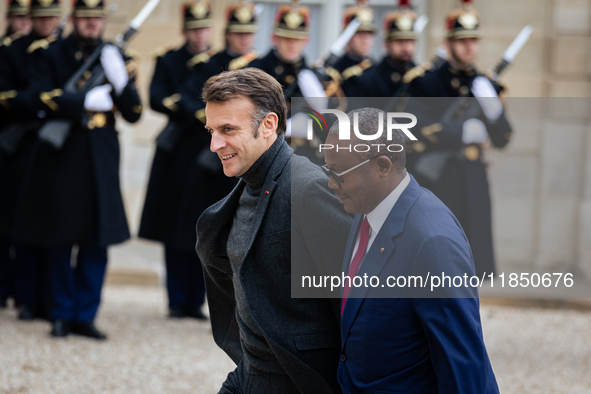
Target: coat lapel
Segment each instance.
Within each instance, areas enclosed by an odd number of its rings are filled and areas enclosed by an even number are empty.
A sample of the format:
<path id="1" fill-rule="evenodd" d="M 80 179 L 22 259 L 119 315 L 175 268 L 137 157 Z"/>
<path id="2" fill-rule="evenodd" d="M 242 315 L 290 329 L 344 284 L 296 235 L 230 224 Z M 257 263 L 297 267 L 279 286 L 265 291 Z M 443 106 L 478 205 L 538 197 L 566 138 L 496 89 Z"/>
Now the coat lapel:
<path id="1" fill-rule="evenodd" d="M 411 181 L 400 197 L 391 211 L 363 260 L 358 273 L 361 276 L 367 273 L 368 278 L 379 275 L 395 250 L 394 238 L 403 233 L 404 228 L 407 216 L 411 208 L 419 197 L 421 191 L 420 186 L 411 175 Z M 352 287 L 344 309 L 341 321 L 341 329 L 342 345 L 344 346 L 352 324 L 356 317 L 370 287 L 360 286 L 362 287 Z M 354 248 L 355 236 L 351 239 L 351 233 L 350 235 L 347 246 L 347 250 Z M 346 274 L 344 267 L 342 271 Z M 381 282 L 385 279 L 380 278 Z"/>
<path id="2" fill-rule="evenodd" d="M 246 261 L 256 239 L 257 235 L 265 216 L 269 202 L 272 197 L 277 184 L 276 180 L 281 174 L 290 161 L 291 156 L 293 151 L 285 141 L 283 143 L 272 164 L 266 178 L 256 209 L 253 221 L 252 231 L 250 237 L 248 250 L 243 261 Z"/>

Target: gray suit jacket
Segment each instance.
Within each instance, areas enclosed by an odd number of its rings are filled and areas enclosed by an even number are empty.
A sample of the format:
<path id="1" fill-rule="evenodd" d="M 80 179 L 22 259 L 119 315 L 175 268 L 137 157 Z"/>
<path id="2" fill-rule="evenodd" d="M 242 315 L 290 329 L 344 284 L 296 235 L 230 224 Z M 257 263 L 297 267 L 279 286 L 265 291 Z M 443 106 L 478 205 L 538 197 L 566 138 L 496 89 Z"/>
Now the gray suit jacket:
<path id="1" fill-rule="evenodd" d="M 341 393 L 336 377 L 339 358 L 340 338 L 340 319 L 339 299 L 291 298 L 291 249 L 300 264 L 308 265 L 308 272 L 326 272 L 328 268 L 338 276 L 348 233 L 352 219 L 343 210 L 339 202 L 327 187 L 328 179 L 319 168 L 304 157 L 296 156 L 285 141 L 276 156 L 267 177 L 256 209 L 250 247 L 246 254 L 239 274 L 252 316 L 261 329 L 274 354 L 294 383 L 303 394 Z M 205 211 L 197 222 L 197 252 L 203 264 L 214 340 L 237 363 L 243 358 L 235 310 L 236 306 L 232 281 L 232 271 L 227 252 L 227 240 L 239 199 L 246 184 L 242 179 L 228 196 Z M 307 220 L 320 217 L 325 220 Z M 327 241 L 332 248 L 324 247 Z"/>

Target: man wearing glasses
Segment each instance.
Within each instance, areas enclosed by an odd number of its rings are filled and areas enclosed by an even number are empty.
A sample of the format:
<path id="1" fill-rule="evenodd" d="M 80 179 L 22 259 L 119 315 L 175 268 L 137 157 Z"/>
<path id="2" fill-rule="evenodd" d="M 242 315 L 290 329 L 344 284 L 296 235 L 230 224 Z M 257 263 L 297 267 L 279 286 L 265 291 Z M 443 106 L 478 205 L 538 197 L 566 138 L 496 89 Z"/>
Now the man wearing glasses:
<path id="1" fill-rule="evenodd" d="M 342 147 L 364 142 L 355 138 L 340 142 L 337 122 L 330 130 L 327 143 L 340 148 L 325 151 L 326 166 L 322 167 L 330 177 L 329 184 L 348 213 L 356 213 L 343 259 L 343 276 L 379 278 L 378 285 L 352 287 L 345 280 L 341 305 L 341 353 L 337 378 L 345 393 L 387 392 L 440 393 L 498 393 L 498 388 L 483 340 L 477 292 L 470 289 L 448 289 L 434 293 L 413 288 L 410 281 L 405 286 L 399 279 L 413 276 L 440 275 L 444 272 L 449 276 L 474 275 L 473 259 L 465 234 L 450 210 L 433 194 L 420 186 L 406 170 L 406 155 L 404 150 L 398 153 L 377 153 L 378 144 L 394 143 L 405 146 L 404 135 L 399 130 L 393 133 L 392 141 L 387 141 L 386 134 L 375 142 L 373 151 L 359 153 Z M 359 128 L 363 134 L 374 134 L 380 117 L 385 117 L 385 112 L 372 108 L 364 108 L 357 111 Z M 353 125 L 353 111 L 347 115 Z"/>

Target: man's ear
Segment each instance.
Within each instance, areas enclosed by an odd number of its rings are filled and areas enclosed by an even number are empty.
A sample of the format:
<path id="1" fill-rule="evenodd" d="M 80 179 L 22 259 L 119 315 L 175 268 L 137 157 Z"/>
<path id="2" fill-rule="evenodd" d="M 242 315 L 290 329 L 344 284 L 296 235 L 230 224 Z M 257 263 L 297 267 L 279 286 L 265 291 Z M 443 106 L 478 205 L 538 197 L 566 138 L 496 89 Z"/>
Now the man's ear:
<path id="1" fill-rule="evenodd" d="M 278 115 L 273 112 L 269 112 L 265 117 L 261 123 L 263 136 L 268 139 L 271 135 L 275 134 L 278 126 Z"/>
<path id="2" fill-rule="evenodd" d="M 380 175 L 383 176 L 387 176 L 393 169 L 393 164 L 391 160 L 386 156 L 384 155 L 385 156 L 381 156 L 376 159 L 379 169 Z"/>

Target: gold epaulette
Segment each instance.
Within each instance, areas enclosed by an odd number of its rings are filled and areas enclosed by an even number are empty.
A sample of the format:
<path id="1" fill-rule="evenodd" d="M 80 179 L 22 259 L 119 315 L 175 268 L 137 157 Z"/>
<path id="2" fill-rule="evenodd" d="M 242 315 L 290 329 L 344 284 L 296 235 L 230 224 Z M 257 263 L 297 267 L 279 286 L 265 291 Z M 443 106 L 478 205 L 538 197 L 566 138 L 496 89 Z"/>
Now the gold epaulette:
<path id="1" fill-rule="evenodd" d="M 363 61 L 356 65 L 350 67 L 344 70 L 341 74 L 343 80 L 346 80 L 352 77 L 357 76 L 357 77 L 362 75 L 365 70 L 372 66 L 372 62 L 371 59 L 364 59 Z"/>
<path id="2" fill-rule="evenodd" d="M 163 47 L 157 49 L 150 53 L 150 58 L 154 59 L 160 57 L 164 55 L 168 52 L 174 49 L 176 47 L 172 44 L 168 44 Z"/>
<path id="3" fill-rule="evenodd" d="M 426 62 L 422 64 L 411 69 L 405 73 L 402 79 L 402 82 L 406 84 L 411 83 L 415 78 L 424 76 L 426 71 L 427 71 L 433 68 L 433 64 L 430 62 Z"/>
<path id="4" fill-rule="evenodd" d="M 229 64 L 228 69 L 230 71 L 241 69 L 247 66 L 251 62 L 257 58 L 258 56 L 257 52 L 253 50 L 249 51 L 243 55 L 237 58 L 232 60 Z"/>
<path id="5" fill-rule="evenodd" d="M 129 49 L 126 49 L 124 53 L 128 57 L 135 60 L 141 60 L 140 57 L 139 52 L 136 51 L 136 50 L 128 48 Z"/>
<path id="6" fill-rule="evenodd" d="M 9 36 L 7 36 L 1 39 L 0 42 L 0 46 L 10 46 L 13 42 L 22 37 L 23 37 L 23 33 L 19 31 L 20 32 L 16 32 Z"/>
<path id="7" fill-rule="evenodd" d="M 187 66 L 188 68 L 192 68 L 196 65 L 202 63 L 207 63 L 211 58 L 213 56 L 217 53 L 217 51 L 211 50 L 203 52 L 202 52 L 194 56 L 187 62 Z"/>
<path id="8" fill-rule="evenodd" d="M 325 69 L 325 73 L 332 79 L 340 84 L 342 83 L 342 78 L 340 73 L 335 69 L 331 67 L 329 67 Z"/>
<path id="9" fill-rule="evenodd" d="M 27 53 L 32 53 L 39 49 L 48 49 L 50 44 L 56 41 L 58 37 L 52 34 L 49 37 L 37 40 L 32 42 L 30 46 L 27 49 Z"/>

